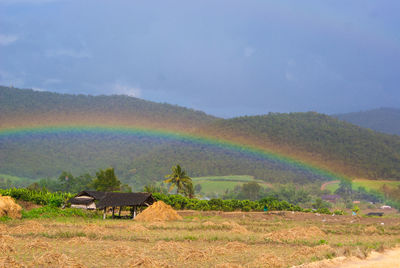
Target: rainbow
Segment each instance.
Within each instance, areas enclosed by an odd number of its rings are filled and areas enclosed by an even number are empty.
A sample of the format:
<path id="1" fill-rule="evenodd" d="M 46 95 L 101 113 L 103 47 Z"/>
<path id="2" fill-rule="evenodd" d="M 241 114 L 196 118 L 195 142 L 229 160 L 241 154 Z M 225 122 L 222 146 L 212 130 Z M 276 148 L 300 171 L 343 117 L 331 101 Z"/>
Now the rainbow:
<path id="1" fill-rule="evenodd" d="M 152 137 L 189 142 L 211 146 L 219 148 L 231 150 L 242 153 L 253 155 L 264 159 L 276 161 L 286 165 L 304 170 L 316 175 L 322 176 L 328 180 L 346 180 L 350 179 L 340 174 L 336 174 L 323 168 L 288 157 L 265 149 L 252 146 L 245 145 L 235 142 L 191 134 L 175 132 L 165 130 L 136 127 L 116 126 L 105 126 L 95 125 L 91 126 L 71 125 L 64 125 L 60 126 L 43 126 L 6 128 L 0 129 L 0 137 L 19 136 L 38 134 L 72 133 L 76 134 L 79 133 L 114 133 L 118 134 L 142 136 Z"/>

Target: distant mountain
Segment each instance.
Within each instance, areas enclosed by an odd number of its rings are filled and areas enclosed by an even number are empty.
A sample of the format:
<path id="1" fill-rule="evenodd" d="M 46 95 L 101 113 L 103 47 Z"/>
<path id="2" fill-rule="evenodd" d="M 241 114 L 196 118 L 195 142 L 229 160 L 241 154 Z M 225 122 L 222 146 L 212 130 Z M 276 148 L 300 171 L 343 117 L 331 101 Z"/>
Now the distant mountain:
<path id="1" fill-rule="evenodd" d="M 269 115 L 241 117 L 230 119 L 220 119 L 192 109 L 166 104 L 156 103 L 126 96 L 100 96 L 70 95 L 0 87 L 0 129 L 27 127 L 82 125 L 116 127 L 141 127 L 154 130 L 167 131 L 197 137 L 205 137 L 215 141 L 228 141 L 261 149 L 293 158 L 333 172 L 351 176 L 378 179 L 400 179 L 400 137 L 379 133 L 347 123 L 326 115 L 315 113 L 267 114 Z M 228 175 L 250 175 L 265 181 L 286 183 L 290 182 L 304 184 L 316 181 L 323 181 L 327 178 L 297 166 L 290 165 L 243 151 L 182 139 L 172 139 L 167 136 L 141 134 L 135 135 L 127 135 L 121 132 L 77 132 L 40 133 L 27 135 L 0 136 L 0 174 L 4 174 L 30 178 L 55 178 L 64 170 L 77 175 L 112 166 L 116 168 L 117 173 L 124 182 L 137 186 L 162 179 L 170 170 L 171 166 L 180 163 L 193 176 Z"/>
<path id="2" fill-rule="evenodd" d="M 96 124 L 121 126 L 122 125 L 138 125 L 161 128 L 188 130 L 210 122 L 216 119 L 216 118 L 199 111 L 178 106 L 162 103 L 157 103 L 136 98 L 121 95 L 103 96 L 77 95 L 61 94 L 49 92 L 40 92 L 27 89 L 17 89 L 0 86 L 0 128 L 8 127 L 42 125 L 43 124 L 56 124 L 60 123 L 65 124 L 87 124 L 96 125 Z"/>
<path id="3" fill-rule="evenodd" d="M 400 109 L 390 108 L 380 108 L 380 109 L 342 114 L 332 115 L 341 120 L 346 121 L 359 126 L 372 129 L 373 130 L 389 134 L 393 134 L 400 135 Z"/>
<path id="4" fill-rule="evenodd" d="M 217 120 L 203 127 L 203 132 L 222 138 L 250 142 L 257 145 L 310 163 L 351 176 L 372 178 L 376 179 L 383 178 L 400 178 L 400 137 L 375 132 L 337 119 L 326 115 L 312 112 L 306 113 L 296 113 L 284 114 L 272 113 L 260 116 L 247 116 L 224 120 Z"/>

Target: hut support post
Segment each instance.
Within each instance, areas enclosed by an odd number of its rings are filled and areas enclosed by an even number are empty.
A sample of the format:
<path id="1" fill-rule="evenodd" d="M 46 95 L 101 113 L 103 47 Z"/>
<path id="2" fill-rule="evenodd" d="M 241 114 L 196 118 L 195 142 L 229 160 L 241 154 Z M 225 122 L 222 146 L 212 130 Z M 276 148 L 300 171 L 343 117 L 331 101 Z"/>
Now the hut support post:
<path id="1" fill-rule="evenodd" d="M 114 220 L 115 211 L 115 207 L 112 207 L 112 217 Z"/>
<path id="2" fill-rule="evenodd" d="M 135 219 L 136 215 L 136 206 L 133 206 L 133 219 Z"/>
<path id="3" fill-rule="evenodd" d="M 122 205 L 121 207 L 120 205 L 119 210 L 118 216 L 120 217 L 121 215 Z"/>
<path id="4" fill-rule="evenodd" d="M 103 211 L 103 220 L 106 219 L 106 206 Z"/>

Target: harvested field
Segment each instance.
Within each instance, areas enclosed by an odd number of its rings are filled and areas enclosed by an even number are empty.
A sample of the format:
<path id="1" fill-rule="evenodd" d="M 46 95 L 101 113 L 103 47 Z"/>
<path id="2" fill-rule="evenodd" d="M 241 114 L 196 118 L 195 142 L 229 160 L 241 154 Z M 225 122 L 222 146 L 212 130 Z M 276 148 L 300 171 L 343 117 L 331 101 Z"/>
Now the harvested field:
<path id="1" fill-rule="evenodd" d="M 318 265 L 319 261 L 326 259 L 334 261 L 352 258 L 357 262 L 366 257 L 373 251 L 382 251 L 396 246 L 400 241 L 400 223 L 398 215 L 388 218 L 359 218 L 348 216 L 337 216 L 284 212 L 284 213 L 204 212 L 179 211 L 182 220 L 173 221 L 149 221 L 84 219 L 78 217 L 29 220 L 11 220 L 0 224 L 0 267 L 123 267 L 288 267 L 302 265 Z"/>

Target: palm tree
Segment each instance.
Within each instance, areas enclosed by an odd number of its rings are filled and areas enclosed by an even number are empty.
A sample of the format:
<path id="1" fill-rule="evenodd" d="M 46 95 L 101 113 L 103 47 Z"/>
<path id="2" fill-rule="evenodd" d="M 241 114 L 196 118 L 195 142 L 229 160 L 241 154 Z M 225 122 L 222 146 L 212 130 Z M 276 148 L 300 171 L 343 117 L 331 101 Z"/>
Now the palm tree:
<path id="1" fill-rule="evenodd" d="M 182 166 L 178 165 L 174 167 L 172 167 L 172 173 L 168 175 L 164 176 L 167 178 L 164 182 L 165 183 L 170 183 L 171 185 L 169 189 L 170 192 L 176 185 L 178 193 L 182 193 L 186 195 L 187 197 L 188 193 L 187 189 L 191 186 L 193 187 L 192 184 L 192 180 L 181 167 Z"/>

